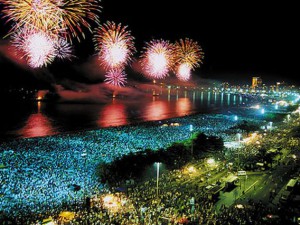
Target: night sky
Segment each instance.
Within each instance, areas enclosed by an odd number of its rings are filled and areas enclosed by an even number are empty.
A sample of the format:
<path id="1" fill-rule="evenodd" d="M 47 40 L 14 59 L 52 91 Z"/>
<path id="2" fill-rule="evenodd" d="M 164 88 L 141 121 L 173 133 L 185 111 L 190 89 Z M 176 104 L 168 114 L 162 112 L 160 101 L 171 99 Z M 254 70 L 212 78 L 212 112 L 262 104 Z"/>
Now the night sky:
<path id="1" fill-rule="evenodd" d="M 136 46 L 138 51 L 142 50 L 143 43 L 152 39 L 166 39 L 172 41 L 187 37 L 191 38 L 199 43 L 205 52 L 204 64 L 194 72 L 194 76 L 206 79 L 221 81 L 228 81 L 235 84 L 240 83 L 250 83 L 251 76 L 261 76 L 265 84 L 272 84 L 282 80 L 300 85 L 300 81 L 296 77 L 299 73 L 298 65 L 299 41 L 298 27 L 299 16 L 296 5 L 273 3 L 269 5 L 243 1 L 238 4 L 234 2 L 218 3 L 203 1 L 186 0 L 181 2 L 156 0 L 135 2 L 131 1 L 102 0 L 103 9 L 100 18 L 101 22 L 114 21 L 128 26 L 136 40 Z M 88 35 L 87 39 L 81 43 L 76 45 L 76 57 L 75 62 L 68 63 L 55 63 L 48 68 L 55 78 L 72 75 L 75 80 L 82 82 L 88 82 L 79 74 L 74 74 L 72 68 L 74 63 L 78 65 L 87 61 L 90 56 L 94 54 L 93 49 L 92 36 Z M 12 70 L 12 74 L 18 73 L 17 78 L 21 79 L 19 71 L 1 54 L 0 59 L 1 68 L 8 68 Z M 1 37 L 9 28 L 1 23 Z M 22 82 L 29 80 L 33 72 L 24 71 L 30 74 L 22 78 Z M 6 82 L 11 82 L 13 75 L 8 77 L 1 75 Z"/>

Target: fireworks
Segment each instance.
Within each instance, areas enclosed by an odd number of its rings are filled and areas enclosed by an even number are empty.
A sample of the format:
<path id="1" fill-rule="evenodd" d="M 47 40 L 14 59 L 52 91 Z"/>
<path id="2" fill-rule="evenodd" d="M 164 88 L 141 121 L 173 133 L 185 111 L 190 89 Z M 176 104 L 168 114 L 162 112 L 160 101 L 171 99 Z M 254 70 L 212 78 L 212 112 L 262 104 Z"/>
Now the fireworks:
<path id="1" fill-rule="evenodd" d="M 145 50 L 142 56 L 142 65 L 146 76 L 156 79 L 161 79 L 167 76 L 169 71 L 173 65 L 174 61 L 173 50 L 173 45 L 168 42 L 169 41 L 159 40 L 153 40 L 145 44 L 146 45 Z"/>
<path id="2" fill-rule="evenodd" d="M 70 44 L 75 37 L 79 42 L 81 37 L 85 38 L 85 30 L 92 31 L 92 23 L 100 26 L 96 29 L 94 39 L 95 47 L 101 64 L 106 71 L 105 82 L 117 86 L 123 86 L 126 82 L 125 66 L 130 62 L 136 50 L 134 46 L 134 38 L 128 28 L 120 23 L 108 22 L 102 25 L 99 25 L 99 13 L 101 9 L 100 0 L 0 0 L 0 4 L 3 8 L 2 12 L 3 16 L 12 27 L 7 36 L 12 35 L 12 44 L 31 67 L 36 68 L 47 66 L 57 58 L 62 59 L 68 59 L 72 58 L 72 48 Z M 200 46 L 193 40 L 186 38 L 172 44 L 168 41 L 160 40 L 154 40 L 147 42 L 140 60 L 144 75 L 152 79 L 162 79 L 168 76 L 169 72 L 173 71 L 180 80 L 185 81 L 189 80 L 192 71 L 202 63 L 204 55 Z"/>
<path id="3" fill-rule="evenodd" d="M 54 43 L 48 35 L 40 31 L 35 32 L 31 30 L 31 31 L 24 29 L 23 29 L 14 35 L 12 43 L 18 50 L 22 55 L 21 56 L 21 57 L 25 57 L 28 61 L 28 63 L 31 67 L 36 68 L 44 66 L 50 63 L 54 60 L 55 56 L 55 52 Z"/>
<path id="4" fill-rule="evenodd" d="M 128 26 L 123 26 L 120 24 L 117 25 L 113 22 L 108 22 L 96 30 L 96 34 L 94 39 L 96 50 L 98 51 L 98 55 L 100 59 L 103 66 L 107 69 L 121 69 L 130 61 L 132 56 L 135 51 L 134 43 L 134 39 L 131 35 L 131 32 L 126 30 Z"/>
<path id="5" fill-rule="evenodd" d="M 67 42 L 67 40 L 63 38 L 59 38 L 56 42 L 54 47 L 55 49 L 55 54 L 58 58 L 63 59 L 69 59 L 73 57 L 72 53 L 72 49 L 71 45 Z"/>
<path id="6" fill-rule="evenodd" d="M 122 87 L 120 86 L 125 86 L 126 80 L 126 76 L 125 72 L 119 69 L 113 69 L 109 71 L 108 72 L 105 76 L 107 78 L 104 81 L 108 84 L 113 84 L 111 85 Z"/>
<path id="7" fill-rule="evenodd" d="M 75 37 L 79 40 L 78 34 L 81 34 L 84 38 L 84 33 L 82 29 L 82 26 L 91 30 L 91 27 L 88 21 L 93 21 L 99 24 L 99 19 L 97 14 L 100 10 L 99 0 L 27 0 L 16 0 L 12 1 L 8 0 L 0 0 L 0 1 L 4 6 L 3 12 L 8 22 L 12 21 L 14 24 L 11 31 L 15 31 L 21 27 L 28 29 L 40 30 L 43 32 L 47 32 L 55 34 L 63 35 L 69 38 Z"/>
<path id="8" fill-rule="evenodd" d="M 199 66 L 202 61 L 204 57 L 204 52 L 203 54 L 202 49 L 197 43 L 190 39 L 186 38 L 185 40 L 181 39 L 180 40 L 180 41 L 175 43 L 176 61 L 176 74 L 179 79 L 185 81 L 187 81 L 190 77 L 191 70 L 192 70 Z"/>
<path id="9" fill-rule="evenodd" d="M 8 21 L 13 21 L 14 23 L 12 30 L 15 31 L 21 27 L 25 27 L 28 29 L 42 30 L 43 31 L 50 30 L 54 30 L 58 27 L 60 15 L 60 10 L 57 10 L 57 7 L 49 0 L 16 0 L 12 1 L 6 0 L 0 0 L 0 1 L 4 6 L 3 12 Z"/>
<path id="10" fill-rule="evenodd" d="M 186 81 L 188 81 L 190 79 L 191 73 L 192 68 L 191 67 L 188 63 L 184 63 L 179 65 L 176 72 L 176 76 L 177 76 L 179 80 Z"/>
<path id="11" fill-rule="evenodd" d="M 84 38 L 85 36 L 81 26 L 88 28 L 92 32 L 91 28 L 90 21 L 94 22 L 99 25 L 99 18 L 98 13 L 101 11 L 100 0 L 51 0 L 55 2 L 60 12 L 60 19 L 59 19 L 62 30 L 67 30 L 67 37 L 71 33 L 74 38 L 75 36 L 79 40 L 78 34 L 81 34 Z"/>
<path id="12" fill-rule="evenodd" d="M 56 56 L 57 57 L 62 59 L 66 58 L 70 58 L 72 55 L 72 49 L 69 43 L 65 39 L 61 38 L 55 39 L 47 34 L 41 31 L 37 31 L 24 29 L 22 29 L 13 35 L 12 45 L 13 44 L 21 55 L 22 59 L 24 56 L 27 60 L 29 65 L 33 68 L 37 68 L 45 66 L 53 62 Z"/>

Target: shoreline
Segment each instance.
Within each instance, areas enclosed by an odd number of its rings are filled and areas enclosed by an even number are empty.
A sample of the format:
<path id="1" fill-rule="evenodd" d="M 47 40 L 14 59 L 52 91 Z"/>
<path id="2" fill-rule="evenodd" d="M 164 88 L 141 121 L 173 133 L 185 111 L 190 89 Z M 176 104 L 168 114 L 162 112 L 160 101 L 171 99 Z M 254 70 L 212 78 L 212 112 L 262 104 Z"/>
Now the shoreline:
<path id="1" fill-rule="evenodd" d="M 160 122 L 164 123 L 170 120 L 174 120 L 184 118 L 201 114 L 202 115 L 213 115 L 217 114 L 228 115 L 224 112 L 228 110 L 228 109 L 233 110 L 240 109 L 242 108 L 238 105 L 239 106 L 225 106 L 221 107 L 221 106 L 211 109 L 204 110 L 200 112 L 199 111 L 195 112 L 190 112 L 192 113 L 182 116 L 172 117 L 160 120 L 150 120 L 146 121 L 128 122 L 127 124 L 114 126 L 106 126 L 95 128 L 84 128 L 80 130 L 72 131 L 60 131 L 51 135 L 40 136 L 30 137 L 24 137 L 21 135 L 13 134 L 10 132 L 4 134 L 4 137 L 0 136 L 0 145 L 3 144 L 14 141 L 19 140 L 28 139 L 43 138 L 57 136 L 69 135 L 69 136 L 73 135 L 82 134 L 86 132 L 90 132 L 104 129 L 117 128 L 121 128 L 130 126 L 133 127 L 144 125 L 153 125 L 158 122 Z"/>

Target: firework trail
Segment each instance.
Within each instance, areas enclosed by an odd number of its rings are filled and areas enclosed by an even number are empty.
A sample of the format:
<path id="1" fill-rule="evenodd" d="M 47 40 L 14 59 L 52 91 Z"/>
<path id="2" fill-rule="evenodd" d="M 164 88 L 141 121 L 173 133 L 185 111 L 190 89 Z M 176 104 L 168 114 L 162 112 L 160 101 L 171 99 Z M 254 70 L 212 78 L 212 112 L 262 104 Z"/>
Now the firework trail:
<path id="1" fill-rule="evenodd" d="M 106 77 L 104 81 L 108 84 L 113 84 L 111 85 L 122 87 L 120 86 L 125 86 L 126 82 L 126 75 L 124 71 L 119 69 L 113 69 L 109 71 L 108 71 L 106 75 L 104 76 Z"/>
<path id="2" fill-rule="evenodd" d="M 131 59 L 133 54 L 135 51 L 134 42 L 134 38 L 131 34 L 131 32 L 127 30 L 127 26 L 123 26 L 119 23 L 118 25 L 113 22 L 108 22 L 97 29 L 94 40 L 95 44 L 95 47 L 102 65 L 108 70 L 113 69 L 121 69 L 128 64 Z"/>
<path id="3" fill-rule="evenodd" d="M 175 48 L 176 62 L 175 71 L 176 75 L 180 80 L 185 81 L 189 80 L 191 73 L 191 71 L 200 66 L 201 63 L 203 63 L 204 54 L 201 47 L 198 44 L 198 43 L 190 39 L 186 38 L 185 40 L 181 39 L 177 42 L 175 44 Z"/>
<path id="4" fill-rule="evenodd" d="M 95 22 L 98 26 L 100 23 L 98 14 L 101 12 L 100 0 L 55 0 L 55 2 L 61 12 L 60 14 L 61 28 L 63 30 L 67 30 L 67 35 L 71 33 L 72 37 L 76 37 L 79 41 L 79 33 L 85 39 L 85 35 L 83 31 L 82 26 L 89 29 L 90 32 L 93 32 L 91 27 L 90 22 Z"/>
<path id="5" fill-rule="evenodd" d="M 145 45 L 144 51 L 141 57 L 142 58 L 141 62 L 144 72 L 144 74 L 148 77 L 152 79 L 160 79 L 165 78 L 172 67 L 174 63 L 174 47 L 169 41 L 159 40 L 153 40 L 145 44 Z"/>

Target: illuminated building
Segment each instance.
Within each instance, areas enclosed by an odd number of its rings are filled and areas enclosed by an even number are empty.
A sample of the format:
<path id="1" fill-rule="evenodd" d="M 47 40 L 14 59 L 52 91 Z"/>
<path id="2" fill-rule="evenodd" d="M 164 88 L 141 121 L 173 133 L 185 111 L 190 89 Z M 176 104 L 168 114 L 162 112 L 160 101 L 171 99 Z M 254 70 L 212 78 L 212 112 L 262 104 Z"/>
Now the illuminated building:
<path id="1" fill-rule="evenodd" d="M 261 87 L 262 83 L 262 79 L 259 77 L 252 77 L 252 88 Z"/>

